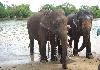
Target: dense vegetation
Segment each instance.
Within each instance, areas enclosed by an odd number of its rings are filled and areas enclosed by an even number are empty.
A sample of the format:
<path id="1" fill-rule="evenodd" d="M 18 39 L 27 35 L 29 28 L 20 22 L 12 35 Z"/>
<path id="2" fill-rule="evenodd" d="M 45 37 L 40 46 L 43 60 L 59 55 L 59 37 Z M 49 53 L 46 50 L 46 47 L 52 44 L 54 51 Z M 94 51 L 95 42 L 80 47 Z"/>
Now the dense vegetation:
<path id="1" fill-rule="evenodd" d="M 0 2 L 0 18 L 26 18 L 30 16 L 31 14 L 32 16 L 32 11 L 30 9 L 28 4 L 24 4 L 16 6 L 17 5 L 10 5 L 12 6 L 4 5 L 4 4 Z M 68 3 L 64 3 L 64 4 L 56 6 L 49 4 L 47 4 L 41 7 L 41 10 L 47 10 L 58 9 L 59 8 L 64 10 L 65 11 L 65 15 L 67 15 L 71 13 L 75 13 L 80 9 L 84 9 L 88 10 L 92 13 L 95 18 L 100 18 L 100 10 L 99 6 L 91 6 L 91 7 L 83 5 L 78 9 L 75 9 L 77 8 L 73 5 Z"/>
<path id="2" fill-rule="evenodd" d="M 41 7 L 41 10 L 50 10 L 60 8 L 64 10 L 66 15 L 73 13 L 75 13 L 79 10 L 82 9 L 83 10 L 87 10 L 91 12 L 94 18 L 100 18 L 100 9 L 98 5 L 89 7 L 90 6 L 84 5 L 82 5 L 79 9 L 75 9 L 77 8 L 73 5 L 68 3 L 64 3 L 64 4 L 56 6 L 49 4 L 47 4 Z"/>
<path id="3" fill-rule="evenodd" d="M 0 18 L 25 18 L 29 17 L 32 13 L 32 11 L 30 9 L 28 4 L 24 4 L 16 6 L 17 5 L 10 5 L 12 6 L 5 5 L 0 2 Z"/>

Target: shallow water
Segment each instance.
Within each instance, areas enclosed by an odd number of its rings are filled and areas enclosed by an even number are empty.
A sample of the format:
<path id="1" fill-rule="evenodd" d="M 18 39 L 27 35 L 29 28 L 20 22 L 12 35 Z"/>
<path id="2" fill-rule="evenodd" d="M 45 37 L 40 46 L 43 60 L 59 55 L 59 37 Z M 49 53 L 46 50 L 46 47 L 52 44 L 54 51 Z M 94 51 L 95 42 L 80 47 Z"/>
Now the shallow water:
<path id="1" fill-rule="evenodd" d="M 12 20 L 8 21 L 0 21 L 0 65 L 17 64 L 24 64 L 30 62 L 31 60 L 38 61 L 39 61 L 39 54 L 38 47 L 38 43 L 35 39 L 35 50 L 34 59 L 33 56 L 30 56 L 29 51 L 28 44 L 29 46 L 29 41 L 28 34 L 26 26 L 27 21 L 25 20 L 21 21 L 15 20 Z M 93 21 L 93 25 L 91 33 L 92 50 L 92 52 L 95 54 L 99 54 L 100 52 L 100 36 L 97 36 L 96 33 L 97 29 L 100 28 L 100 20 L 95 20 L 97 21 Z M 85 55 L 85 48 L 81 53 L 80 51 L 80 55 L 86 56 Z M 82 41 L 82 36 L 80 39 L 79 45 L 81 45 Z"/>

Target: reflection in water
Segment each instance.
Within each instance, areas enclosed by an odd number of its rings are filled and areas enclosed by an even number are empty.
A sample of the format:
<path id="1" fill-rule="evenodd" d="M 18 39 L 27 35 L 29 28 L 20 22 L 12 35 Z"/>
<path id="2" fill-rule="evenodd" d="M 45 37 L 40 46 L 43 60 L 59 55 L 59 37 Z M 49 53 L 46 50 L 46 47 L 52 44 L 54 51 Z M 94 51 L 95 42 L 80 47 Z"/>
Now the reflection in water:
<path id="1" fill-rule="evenodd" d="M 31 61 L 39 61 L 39 52 L 38 47 L 39 49 L 38 43 L 35 39 L 35 48 L 34 50 L 35 54 L 33 55 L 29 55 L 29 47 L 28 49 L 29 41 L 28 34 L 26 26 L 26 22 L 28 21 L 25 20 L 21 21 L 12 20 L 8 21 L 0 21 L 0 65 L 9 64 L 22 64 L 27 63 Z M 93 25 L 91 33 L 92 50 L 94 53 L 98 54 L 100 53 L 100 49 L 99 51 L 100 48 L 99 46 L 100 44 L 100 36 L 97 37 L 96 34 L 97 29 L 100 28 L 99 24 L 100 20 L 96 21 L 93 21 Z M 85 48 L 81 53 L 80 51 L 80 55 L 84 55 L 85 57 Z M 82 36 L 79 43 L 80 46 L 82 42 Z"/>

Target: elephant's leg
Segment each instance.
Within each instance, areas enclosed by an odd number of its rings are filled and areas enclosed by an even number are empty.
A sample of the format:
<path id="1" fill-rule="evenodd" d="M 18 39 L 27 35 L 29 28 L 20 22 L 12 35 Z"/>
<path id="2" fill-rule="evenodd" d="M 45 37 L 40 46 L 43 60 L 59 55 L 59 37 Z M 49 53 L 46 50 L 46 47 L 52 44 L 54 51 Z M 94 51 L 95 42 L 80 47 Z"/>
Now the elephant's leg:
<path id="1" fill-rule="evenodd" d="M 61 55 L 62 51 L 62 47 L 60 43 L 60 39 L 58 38 L 57 38 L 57 42 L 58 48 L 58 54 Z"/>
<path id="2" fill-rule="evenodd" d="M 90 35 L 88 35 L 88 40 L 86 44 L 86 58 L 90 58 L 89 59 L 93 58 L 93 56 L 91 52 L 91 44 L 90 39 Z M 85 42 L 86 42 L 86 41 L 85 40 Z"/>
<path id="3" fill-rule="evenodd" d="M 41 44 L 39 48 L 41 57 L 40 61 L 42 62 L 46 62 L 45 61 L 47 62 L 46 50 L 46 41 L 44 40 L 45 41 L 41 41 Z"/>
<path id="4" fill-rule="evenodd" d="M 69 41 L 68 40 L 70 48 L 72 48 L 72 44 L 73 38 L 71 37 Z"/>
<path id="5" fill-rule="evenodd" d="M 38 41 L 39 49 L 40 54 L 41 56 L 41 52 L 40 52 L 41 50 L 41 46 L 40 48 L 41 43 L 42 42 Z"/>
<path id="6" fill-rule="evenodd" d="M 34 51 L 34 38 L 33 34 L 29 31 L 28 30 L 30 42 L 29 46 L 30 48 L 30 54 L 33 55 Z"/>
<path id="7" fill-rule="evenodd" d="M 34 51 L 34 38 L 32 41 L 30 38 L 30 45 L 29 43 L 30 49 L 30 54 L 33 55 Z"/>
<path id="8" fill-rule="evenodd" d="M 46 61 L 47 61 L 46 51 L 46 47 L 47 37 L 46 30 L 45 29 L 41 27 L 40 31 L 39 32 L 39 42 L 38 43 L 40 44 L 39 47 L 41 58 L 40 62 L 41 61 L 42 62 L 43 60 L 43 62 Z"/>
<path id="9" fill-rule="evenodd" d="M 74 38 L 74 44 L 73 55 L 76 56 L 78 55 L 78 44 L 80 36 L 76 36 L 76 38 Z"/>
<path id="10" fill-rule="evenodd" d="M 51 51 L 51 61 L 57 61 L 57 43 L 55 37 L 55 35 L 52 35 L 52 37 L 50 37 Z"/>
<path id="11" fill-rule="evenodd" d="M 93 57 L 92 53 L 91 52 L 91 42 L 89 41 L 88 45 L 86 47 L 86 58 L 92 59 Z"/>

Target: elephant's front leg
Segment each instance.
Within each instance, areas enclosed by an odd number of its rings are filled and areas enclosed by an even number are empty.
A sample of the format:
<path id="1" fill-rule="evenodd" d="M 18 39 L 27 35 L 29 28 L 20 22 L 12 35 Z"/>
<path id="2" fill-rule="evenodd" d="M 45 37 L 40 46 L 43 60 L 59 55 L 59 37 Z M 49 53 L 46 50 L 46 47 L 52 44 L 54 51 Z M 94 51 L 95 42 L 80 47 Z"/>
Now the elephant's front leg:
<path id="1" fill-rule="evenodd" d="M 92 59 L 93 57 L 93 56 L 91 52 L 91 44 L 90 39 L 90 35 L 88 35 L 86 39 L 88 40 L 86 41 L 84 41 L 86 45 L 86 58 Z"/>
<path id="2" fill-rule="evenodd" d="M 39 49 L 41 57 L 40 61 L 43 62 L 47 62 L 48 60 L 47 61 L 46 50 L 46 41 L 44 40 L 42 41 L 41 42 L 41 43 L 39 47 Z"/>
<path id="3" fill-rule="evenodd" d="M 76 56 L 78 55 L 78 44 L 80 36 L 76 36 L 76 38 L 74 38 L 74 44 L 73 55 Z"/>
<path id="4" fill-rule="evenodd" d="M 91 59 L 93 58 L 93 56 L 91 52 L 91 42 L 89 41 L 88 45 L 86 47 L 86 58 Z"/>
<path id="5" fill-rule="evenodd" d="M 57 42 L 56 37 L 53 33 L 50 38 L 51 50 L 51 61 L 57 61 Z"/>
<path id="6" fill-rule="evenodd" d="M 39 32 L 39 43 L 38 41 L 39 45 L 39 49 L 41 57 L 41 60 L 39 61 L 44 62 L 46 61 L 47 62 L 46 49 L 46 42 L 47 42 L 46 38 L 47 38 L 46 32 L 42 27 Z"/>

